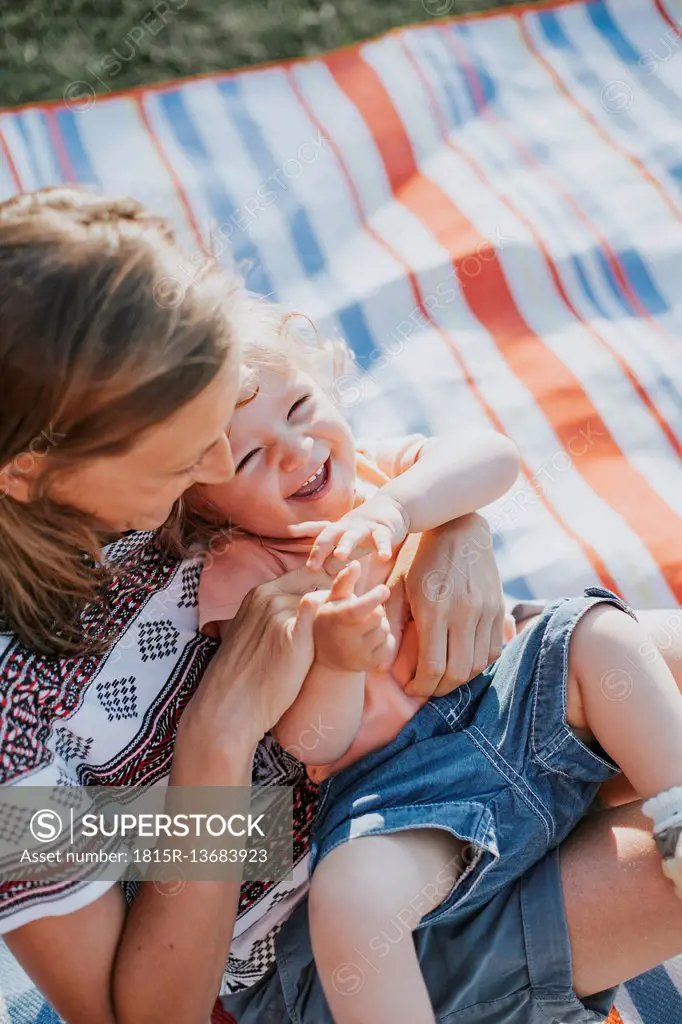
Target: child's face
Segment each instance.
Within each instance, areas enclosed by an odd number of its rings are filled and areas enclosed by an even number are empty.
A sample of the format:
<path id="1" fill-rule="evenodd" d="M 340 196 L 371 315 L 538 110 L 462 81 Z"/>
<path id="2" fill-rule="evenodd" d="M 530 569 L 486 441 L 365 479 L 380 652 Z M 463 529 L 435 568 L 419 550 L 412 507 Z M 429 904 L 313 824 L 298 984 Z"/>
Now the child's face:
<path id="1" fill-rule="evenodd" d="M 236 469 L 235 477 L 225 484 L 201 487 L 201 494 L 228 516 L 232 523 L 251 533 L 269 537 L 284 538 L 290 525 L 311 520 L 337 520 L 352 508 L 355 488 L 355 445 L 348 425 L 333 403 L 308 375 L 293 365 L 286 369 L 259 367 L 255 370 L 257 394 L 235 410 L 228 432 Z"/>

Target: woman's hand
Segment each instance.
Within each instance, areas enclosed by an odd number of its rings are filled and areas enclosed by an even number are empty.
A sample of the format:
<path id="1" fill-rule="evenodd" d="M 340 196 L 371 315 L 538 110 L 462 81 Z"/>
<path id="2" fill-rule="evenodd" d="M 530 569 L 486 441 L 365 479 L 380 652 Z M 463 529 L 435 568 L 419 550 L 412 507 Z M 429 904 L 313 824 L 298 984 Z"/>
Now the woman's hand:
<path id="1" fill-rule="evenodd" d="M 414 552 L 409 550 L 409 540 L 404 546 L 389 584 L 395 590 L 389 605 L 389 618 L 399 615 L 402 601 L 404 614 L 411 613 L 417 629 L 419 653 L 416 675 L 407 690 L 411 694 L 427 697 L 445 694 L 474 677 L 499 656 L 501 652 L 505 609 L 499 572 L 493 553 L 489 528 L 485 519 L 477 514 L 471 514 L 422 535 Z"/>
<path id="2" fill-rule="evenodd" d="M 194 758 L 205 761 L 204 769 L 193 772 L 210 784 L 210 778 L 220 769 L 211 767 L 223 752 L 231 758 L 251 758 L 258 742 L 275 724 L 294 701 L 311 666 L 314 654 L 313 620 L 325 593 L 313 592 L 323 586 L 327 591 L 331 582 L 328 574 L 302 568 L 256 588 L 247 595 L 238 613 L 221 631 L 222 643 L 183 715 L 179 729 L 173 766 L 177 768 L 179 754 L 188 744 Z M 186 767 L 182 774 L 183 784 L 189 785 Z M 220 784 L 220 777 L 215 777 L 214 784 Z M 185 766 L 192 759 L 184 757 Z"/>

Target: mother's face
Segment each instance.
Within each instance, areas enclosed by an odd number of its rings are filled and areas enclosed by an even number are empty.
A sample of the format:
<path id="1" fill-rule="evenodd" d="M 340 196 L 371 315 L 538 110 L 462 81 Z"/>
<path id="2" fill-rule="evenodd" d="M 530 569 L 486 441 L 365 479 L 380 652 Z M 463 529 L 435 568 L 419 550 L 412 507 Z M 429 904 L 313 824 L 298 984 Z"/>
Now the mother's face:
<path id="1" fill-rule="evenodd" d="M 234 464 L 226 432 L 237 398 L 239 373 L 237 359 L 231 358 L 211 383 L 197 396 L 165 421 L 145 431 L 131 449 L 123 454 L 93 459 L 55 479 L 52 494 L 58 500 L 93 514 L 114 531 L 155 529 L 166 521 L 175 502 L 193 483 L 218 484 L 229 480 L 234 475 Z"/>

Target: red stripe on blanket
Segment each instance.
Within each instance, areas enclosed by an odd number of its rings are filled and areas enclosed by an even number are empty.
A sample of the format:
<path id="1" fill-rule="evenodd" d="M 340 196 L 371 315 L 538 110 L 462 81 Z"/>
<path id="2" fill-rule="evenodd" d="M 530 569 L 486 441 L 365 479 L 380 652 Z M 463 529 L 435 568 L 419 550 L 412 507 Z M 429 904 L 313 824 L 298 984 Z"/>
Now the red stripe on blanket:
<path id="1" fill-rule="evenodd" d="M 191 202 L 181 181 L 162 145 L 154 129 L 144 105 L 145 95 L 135 95 L 133 104 L 142 125 L 149 138 L 150 142 L 154 149 L 172 184 L 174 190 L 183 209 L 185 216 L 196 241 L 202 252 L 206 249 L 202 233 L 193 211 Z"/>
<path id="2" fill-rule="evenodd" d="M 586 108 L 568 88 L 555 68 L 539 51 L 530 34 L 524 19 L 533 15 L 528 12 L 515 15 L 521 37 L 530 54 L 544 69 L 567 100 L 596 131 L 607 145 L 632 165 L 657 192 L 675 219 L 682 222 L 682 211 L 675 203 L 672 197 L 650 171 L 639 157 L 622 147 L 606 133 L 595 116 Z"/>
<path id="3" fill-rule="evenodd" d="M 579 429 L 588 430 L 591 442 L 585 454 L 571 463 L 596 494 L 609 504 L 640 538 L 678 599 L 682 601 L 682 568 L 678 555 L 682 521 L 625 456 L 577 378 L 543 342 L 522 317 L 514 301 L 495 250 L 441 188 L 420 173 L 405 128 L 381 79 L 359 54 L 352 52 L 330 56 L 326 61 L 337 82 L 362 115 L 372 133 L 396 198 L 424 224 L 434 238 L 451 254 L 467 306 L 493 339 L 512 372 L 526 387 L 564 447 L 569 447 Z M 472 253 L 487 251 L 479 275 L 466 275 L 465 263 Z M 598 559 L 600 574 L 610 588 L 616 586 L 595 551 L 590 560 Z"/>
<path id="4" fill-rule="evenodd" d="M 54 109 L 45 109 L 44 114 L 55 157 L 57 161 L 64 181 L 69 183 L 73 183 L 77 182 L 78 178 L 72 165 L 59 127 L 58 118 L 58 111 Z"/>
<path id="5" fill-rule="evenodd" d="M 416 303 L 425 321 L 438 332 L 450 350 L 461 371 L 464 380 L 494 428 L 506 433 L 505 429 L 495 410 L 486 400 L 449 333 L 439 326 L 424 303 L 423 295 L 414 272 L 399 253 L 383 239 L 367 221 L 351 174 L 338 147 L 331 138 L 329 133 L 315 117 L 298 88 L 294 85 L 299 100 L 316 127 L 325 134 L 334 151 L 351 193 L 359 216 L 367 233 L 377 240 L 393 257 L 406 267 Z M 607 568 L 597 551 L 568 524 L 539 489 L 535 496 L 564 533 L 579 547 L 605 586 L 616 590 L 616 585 Z M 528 481 L 533 481 L 535 473 L 522 456 L 520 469 Z M 343 88 L 343 81 L 337 77 L 338 84 Z"/>
<path id="6" fill-rule="evenodd" d="M 475 100 L 478 116 L 493 126 L 498 133 L 506 138 L 525 164 L 539 177 L 545 179 L 553 190 L 568 204 L 576 217 L 595 237 L 622 291 L 640 319 L 646 322 L 655 333 L 669 339 L 670 335 L 648 314 L 629 278 L 626 269 L 599 228 L 545 166 L 540 163 L 508 127 L 500 116 L 492 111 L 485 102 L 479 77 L 468 55 L 462 39 L 453 33 L 444 33 L 445 40 L 463 71 Z M 600 347 L 607 350 L 642 402 L 649 411 L 678 457 L 682 457 L 682 446 L 666 419 L 622 356 L 593 326 L 582 318 L 566 292 L 557 267 L 538 232 L 519 210 L 514 209 L 514 213 L 524 221 L 541 251 L 561 299 Z M 454 145 L 445 131 L 444 142 L 472 165 L 472 160 Z M 498 192 L 498 197 L 508 207 L 512 206 Z M 485 180 L 485 176 L 477 172 L 479 177 Z"/>
<path id="7" fill-rule="evenodd" d="M 17 192 L 22 192 L 24 190 L 19 173 L 4 135 L 0 129 L 0 149 L 5 156 L 13 182 Z"/>
<path id="8" fill-rule="evenodd" d="M 679 22 L 673 19 L 667 10 L 662 0 L 654 0 L 654 5 L 662 17 L 670 27 L 674 29 L 677 36 L 681 35 L 681 27 Z"/>

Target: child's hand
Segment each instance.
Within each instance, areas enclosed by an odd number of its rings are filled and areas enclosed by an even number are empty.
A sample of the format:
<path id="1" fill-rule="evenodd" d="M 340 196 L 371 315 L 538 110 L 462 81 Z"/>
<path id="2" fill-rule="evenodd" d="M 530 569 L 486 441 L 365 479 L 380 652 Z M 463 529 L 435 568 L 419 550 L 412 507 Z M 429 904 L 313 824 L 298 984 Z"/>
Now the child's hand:
<path id="1" fill-rule="evenodd" d="M 298 537 L 316 536 L 316 540 L 311 550 L 307 564 L 312 569 L 321 569 L 328 557 L 333 556 L 341 561 L 346 561 L 353 555 L 365 554 L 370 550 L 375 550 L 381 560 L 386 561 L 390 560 L 395 549 L 402 543 L 409 531 L 409 519 L 400 504 L 388 495 L 379 492 L 375 496 L 334 523 L 310 521 L 289 527 L 291 535 Z"/>
<path id="2" fill-rule="evenodd" d="M 318 608 L 313 625 L 316 662 L 329 668 L 341 671 L 360 672 L 387 666 L 392 662 L 396 646 L 383 605 L 391 594 L 387 585 L 381 584 L 361 596 L 356 596 L 355 589 L 361 575 L 361 567 L 355 560 L 337 575 L 327 596 Z"/>

